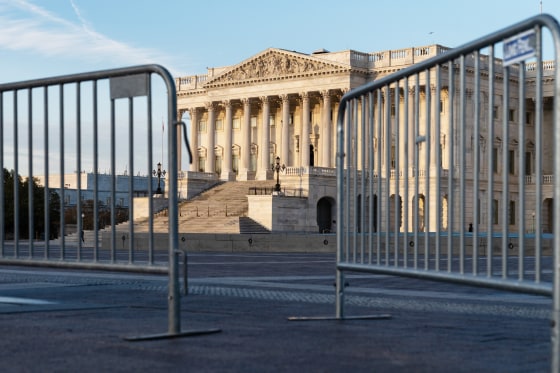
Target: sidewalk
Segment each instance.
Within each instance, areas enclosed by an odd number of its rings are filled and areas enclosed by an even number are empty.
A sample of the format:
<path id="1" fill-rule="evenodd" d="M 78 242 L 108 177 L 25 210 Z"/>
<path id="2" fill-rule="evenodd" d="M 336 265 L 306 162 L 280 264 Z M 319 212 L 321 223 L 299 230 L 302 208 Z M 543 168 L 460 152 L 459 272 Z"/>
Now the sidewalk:
<path id="1" fill-rule="evenodd" d="M 275 263 L 276 257 L 266 258 L 254 266 L 239 260 L 235 267 L 222 258 L 208 254 L 194 259 L 189 284 L 190 295 L 182 299 L 182 331 L 221 329 L 219 333 L 181 338 L 131 342 L 124 338 L 167 333 L 167 276 L 114 274 L 95 272 L 61 271 L 32 268 L 0 267 L 0 371 L 9 372 L 234 372 L 549 372 L 550 365 L 549 299 L 459 286 L 383 276 L 349 278 L 347 315 L 390 314 L 391 319 L 373 320 L 288 321 L 290 316 L 334 316 L 332 281 L 329 276 L 333 266 L 326 260 L 309 260 L 299 265 L 288 261 Z"/>

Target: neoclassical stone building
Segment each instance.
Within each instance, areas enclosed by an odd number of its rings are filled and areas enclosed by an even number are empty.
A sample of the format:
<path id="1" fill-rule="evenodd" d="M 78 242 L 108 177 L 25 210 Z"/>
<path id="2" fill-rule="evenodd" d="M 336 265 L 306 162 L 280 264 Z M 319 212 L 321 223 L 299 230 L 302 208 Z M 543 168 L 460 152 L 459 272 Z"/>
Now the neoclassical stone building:
<path id="1" fill-rule="evenodd" d="M 272 167 L 278 158 L 287 171 L 282 176 L 282 187 L 297 189 L 303 198 L 298 207 L 291 203 L 289 215 L 294 218 L 275 223 L 270 209 L 262 208 L 274 202 L 250 199 L 250 215 L 252 203 L 260 207 L 252 210 L 262 212 L 266 217 L 254 216 L 273 230 L 335 231 L 336 191 L 335 187 L 336 119 L 340 99 L 345 92 L 411 65 L 445 52 L 448 48 L 436 45 L 369 53 L 353 51 L 330 52 L 322 50 L 309 54 L 271 48 L 232 66 L 208 69 L 208 74 L 176 78 L 179 118 L 190 119 L 191 129 L 190 140 L 194 158 L 191 168 L 184 173 L 189 181 L 204 179 L 225 180 L 272 180 L 275 176 Z M 527 143 L 519 144 L 514 138 L 503 144 L 501 133 L 504 99 L 501 92 L 496 90 L 494 110 L 480 113 L 484 117 L 494 116 L 496 127 L 492 140 L 482 131 L 480 139 L 481 158 L 494 151 L 496 163 L 495 173 L 525 174 L 529 189 L 535 172 L 535 141 L 530 132 L 535 117 L 534 92 L 527 92 L 526 111 L 520 116 L 512 106 L 507 113 L 512 123 L 523 117 L 528 130 Z M 552 173 L 551 144 L 544 143 L 543 174 L 551 179 L 543 191 L 543 218 L 545 228 L 552 220 Z M 551 93 L 553 62 L 544 65 L 545 88 L 543 109 L 545 126 L 552 127 Z M 446 99 L 446 86 L 443 82 L 440 103 L 431 102 L 432 119 L 438 111 L 442 122 L 449 121 Z M 512 160 L 520 152 L 525 152 L 525 165 L 509 162 L 509 170 L 499 169 L 503 145 L 509 148 Z M 445 148 L 452 140 L 443 132 L 440 136 L 441 168 L 447 169 Z M 390 164 L 395 171 L 404 172 L 401 164 L 395 164 L 394 158 L 404 160 L 404 155 L 396 156 L 394 150 L 380 152 L 383 156 L 390 154 Z M 478 140 L 469 138 L 465 166 L 471 170 L 474 157 L 472 142 Z M 483 217 L 477 220 L 484 225 L 487 219 L 494 219 L 496 224 L 515 223 L 511 217 Z M 394 148 L 397 140 L 380 138 L 374 142 L 377 146 Z M 472 101 L 469 95 L 465 109 L 468 123 L 473 120 Z M 526 80 L 535 79 L 534 68 L 527 64 Z M 517 91 L 513 89 L 508 101 L 514 102 Z M 488 99 L 482 78 L 482 98 Z M 413 95 L 413 90 L 403 90 L 401 94 Z M 455 113 L 459 113 L 459 102 L 454 102 Z M 420 168 L 439 167 L 420 163 Z M 276 203 L 276 215 L 282 216 L 281 210 Z M 423 81 L 422 90 L 433 89 L 432 85 L 426 87 Z M 510 75 L 514 88 L 516 75 Z M 427 113 L 420 111 L 421 120 Z M 405 147 L 400 145 L 399 152 L 403 152 Z M 401 99 L 400 112 L 404 110 Z M 510 198 L 515 205 L 515 195 Z M 438 151 L 437 145 L 431 151 Z"/>

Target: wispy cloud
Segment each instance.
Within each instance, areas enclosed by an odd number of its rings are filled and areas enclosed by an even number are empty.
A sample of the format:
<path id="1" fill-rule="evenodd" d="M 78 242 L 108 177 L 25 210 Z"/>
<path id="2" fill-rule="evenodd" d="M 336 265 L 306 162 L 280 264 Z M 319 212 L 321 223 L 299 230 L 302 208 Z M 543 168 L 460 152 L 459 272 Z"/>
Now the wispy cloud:
<path id="1" fill-rule="evenodd" d="M 163 63 L 171 59 L 160 51 L 132 46 L 99 33 L 84 18 L 73 0 L 69 3 L 78 19 L 76 23 L 63 18 L 39 6 L 24 0 L 0 0 L 0 49 L 38 53 L 47 56 L 58 56 L 62 58 L 82 59 L 83 61 L 96 62 L 111 61 L 116 64 L 127 65 L 149 63 Z"/>

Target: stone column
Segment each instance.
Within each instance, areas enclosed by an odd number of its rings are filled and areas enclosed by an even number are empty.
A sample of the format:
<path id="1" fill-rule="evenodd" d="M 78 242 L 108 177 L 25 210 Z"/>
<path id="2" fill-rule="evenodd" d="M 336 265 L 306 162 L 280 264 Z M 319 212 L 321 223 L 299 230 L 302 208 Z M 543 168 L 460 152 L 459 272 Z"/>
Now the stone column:
<path id="1" fill-rule="evenodd" d="M 192 154 L 193 159 L 190 165 L 190 171 L 197 172 L 198 170 L 198 146 L 199 148 L 198 139 L 198 108 L 190 108 L 189 111 L 191 126 L 191 131 L 190 142 Z"/>
<path id="2" fill-rule="evenodd" d="M 439 116 L 439 102 L 436 102 L 435 98 L 436 96 L 436 90 L 434 85 L 430 89 L 431 98 L 430 96 L 431 108 L 430 123 L 427 124 L 431 126 L 430 133 L 430 169 L 435 171 L 439 166 L 436 162 L 440 146 L 440 134 L 435 132 L 435 124 L 437 116 Z M 441 127 L 441 121 L 440 124 Z"/>
<path id="3" fill-rule="evenodd" d="M 269 171 L 271 163 L 270 162 L 269 148 L 270 140 L 270 104 L 268 95 L 261 97 L 262 107 L 262 130 L 260 135 L 259 164 L 256 177 L 257 180 L 267 180 L 268 171 Z"/>
<path id="4" fill-rule="evenodd" d="M 415 148 L 415 140 L 416 132 L 415 123 L 416 119 L 415 118 L 416 114 L 415 109 L 415 88 L 410 88 L 408 92 L 409 96 L 409 108 L 408 135 L 408 162 L 409 170 L 412 170 L 414 166 Z M 415 171 L 418 172 L 418 170 Z"/>
<path id="5" fill-rule="evenodd" d="M 302 103 L 302 117 L 303 115 L 302 124 L 302 130 L 300 142 L 301 160 L 301 167 L 310 167 L 310 139 L 309 135 L 310 131 L 310 125 L 309 114 L 310 110 L 309 97 L 307 92 L 301 93 Z"/>
<path id="6" fill-rule="evenodd" d="M 232 104 L 230 100 L 226 100 L 223 102 L 225 109 L 225 131 L 224 154 L 224 159 L 222 167 L 222 172 L 220 178 L 223 180 L 233 180 L 234 176 L 232 170 L 232 128 L 233 124 L 232 111 Z"/>
<path id="7" fill-rule="evenodd" d="M 289 125 L 290 114 L 289 99 L 288 95 L 281 95 L 282 103 L 282 123 L 281 142 L 281 146 L 280 159 L 281 164 L 290 165 L 289 160 Z"/>
<path id="8" fill-rule="evenodd" d="M 215 109 L 214 104 L 211 102 L 207 104 L 208 115 L 207 132 L 207 151 L 206 168 L 205 172 L 215 172 L 215 155 L 214 151 L 215 145 Z"/>
<path id="9" fill-rule="evenodd" d="M 323 167 L 331 167 L 331 101 L 331 96 L 329 91 L 327 90 L 322 92 L 323 99 L 322 116 L 321 134 L 322 138 L 322 157 L 320 165 Z"/>
<path id="10" fill-rule="evenodd" d="M 243 121 L 241 124 L 241 155 L 239 171 L 239 180 L 248 180 L 248 175 L 250 162 L 251 146 L 251 138 L 250 107 L 251 102 L 249 98 L 242 99 L 244 110 L 244 114 Z"/>

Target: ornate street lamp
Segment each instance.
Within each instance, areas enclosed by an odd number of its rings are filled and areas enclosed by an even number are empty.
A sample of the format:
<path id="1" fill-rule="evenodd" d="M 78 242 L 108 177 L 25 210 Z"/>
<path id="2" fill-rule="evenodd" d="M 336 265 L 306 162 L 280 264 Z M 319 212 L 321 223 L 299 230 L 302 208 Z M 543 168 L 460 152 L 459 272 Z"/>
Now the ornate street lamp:
<path id="1" fill-rule="evenodd" d="M 278 155 L 276 158 L 276 164 L 272 166 L 272 170 L 276 172 L 277 176 L 277 178 L 275 188 L 275 192 L 279 192 L 281 191 L 280 187 L 280 183 L 279 178 L 280 171 L 284 171 L 286 168 L 285 164 L 280 165 L 280 158 Z"/>
<path id="2" fill-rule="evenodd" d="M 158 162 L 157 166 L 157 170 L 153 170 L 152 172 L 153 176 L 157 176 L 158 180 L 158 186 L 156 191 L 155 194 L 162 194 L 161 185 L 161 181 L 162 175 L 164 178 L 166 174 L 166 170 L 162 170 L 162 166 L 160 162 Z"/>

